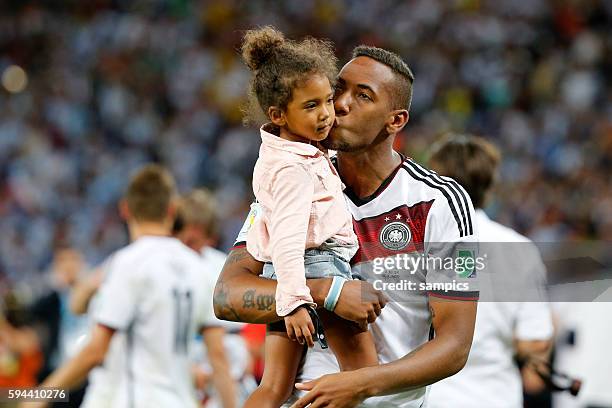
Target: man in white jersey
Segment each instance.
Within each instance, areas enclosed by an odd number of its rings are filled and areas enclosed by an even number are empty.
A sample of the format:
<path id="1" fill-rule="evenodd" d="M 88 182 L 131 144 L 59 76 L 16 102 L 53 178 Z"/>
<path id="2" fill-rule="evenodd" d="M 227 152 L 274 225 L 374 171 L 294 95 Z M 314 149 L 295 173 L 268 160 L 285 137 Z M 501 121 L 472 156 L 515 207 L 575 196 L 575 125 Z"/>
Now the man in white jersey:
<path id="1" fill-rule="evenodd" d="M 360 245 L 359 251 L 352 261 L 354 271 L 374 284 L 381 280 L 375 268 L 381 262 L 391 279 L 410 277 L 399 265 L 393 266 L 397 255 L 411 254 L 418 251 L 441 257 L 473 257 L 475 236 L 473 207 L 465 191 L 452 180 L 440 177 L 393 150 L 394 137 L 408 122 L 413 76 L 399 56 L 378 48 L 360 46 L 354 50 L 353 59 L 344 66 L 338 76 L 335 104 L 337 123 L 324 143 L 328 149 L 338 150 L 336 165 L 346 188 L 345 193 Z M 429 284 L 436 280 L 458 283 L 469 290 L 424 290 L 419 293 L 399 290 L 386 292 L 394 301 L 387 304 L 383 294 L 364 281 L 345 282 L 333 313 L 363 325 L 374 322 L 371 328 L 382 365 L 338 373 L 338 366 L 332 354 L 317 347 L 308 351 L 298 377 L 300 381 L 315 380 L 296 387 L 309 392 L 293 405 L 305 408 L 310 402 L 316 406 L 353 407 L 368 398 L 365 405 L 379 407 L 420 407 L 425 405 L 426 386 L 459 371 L 467 359 L 472 338 L 476 310 L 474 272 L 461 276 L 449 272 L 420 271 L 411 277 L 417 284 Z M 215 311 L 218 317 L 232 320 L 265 323 L 279 321 L 273 303 L 258 302 L 259 298 L 274 297 L 276 282 L 260 278 L 262 267 L 239 243 L 230 253 L 215 289 Z M 316 304 L 322 306 L 330 291 L 331 278 L 307 281 Z M 256 204 L 245 225 L 242 235 L 257 219 Z M 248 291 L 250 302 L 242 298 Z M 436 332 L 430 341 L 430 332 Z"/>
<path id="2" fill-rule="evenodd" d="M 108 267 L 108 274 L 100 292 L 100 300 L 94 318 L 96 322 L 89 341 L 78 354 L 46 379 L 41 386 L 59 388 L 70 388 L 82 382 L 91 369 L 103 363 L 112 340 L 117 333 L 125 337 L 125 365 L 118 382 L 118 388 L 110 407 L 197 407 L 191 374 L 190 341 L 201 326 L 210 323 L 210 287 L 202 283 L 201 274 L 205 267 L 196 254 L 170 235 L 176 212 L 173 200 L 175 185 L 171 175 L 164 168 L 150 164 L 139 171 L 130 182 L 125 196 L 120 205 L 121 214 L 127 222 L 132 243 L 115 254 Z"/>
<path id="3" fill-rule="evenodd" d="M 492 144 L 481 138 L 471 136 L 451 135 L 434 147 L 430 160 L 430 166 L 442 175 L 453 177 L 466 189 L 476 208 L 475 222 L 479 230 L 480 252 L 487 255 L 486 268 L 480 271 L 479 280 L 481 290 L 472 348 L 466 365 L 462 371 L 433 385 L 429 397 L 429 406 L 433 408 L 455 407 L 460 408 L 486 407 L 503 408 L 523 408 L 523 390 L 520 371 L 514 360 L 515 355 L 546 360 L 553 333 L 552 317 L 549 305 L 533 289 L 544 287 L 546 271 L 537 248 L 529 239 L 490 219 L 482 209 L 494 181 L 501 155 Z M 524 297 L 525 302 L 510 302 L 515 298 L 511 281 L 520 282 L 515 288 L 520 288 L 523 295 L 527 292 L 534 293 Z"/>
<path id="4" fill-rule="evenodd" d="M 210 198 L 206 192 L 197 190 L 184 198 L 179 205 L 179 217 L 182 221 L 174 224 L 182 224 L 181 231 L 174 231 L 175 235 L 185 244 L 198 252 L 201 247 L 206 268 L 201 274 L 209 287 L 213 287 L 224 263 L 225 257 L 222 252 L 203 245 L 208 242 L 214 227 L 214 215 L 208 203 Z M 202 329 L 203 339 L 206 349 L 206 355 L 199 349 L 195 350 L 196 355 L 206 357 L 211 369 L 210 372 L 219 394 L 218 401 L 208 401 L 207 406 L 217 406 L 225 408 L 235 408 L 238 394 L 227 359 L 223 339 L 225 335 L 225 326 L 242 327 L 241 323 L 222 321 L 211 315 L 213 323 Z M 89 374 L 87 389 L 82 408 L 111 407 L 121 373 L 124 368 L 125 349 L 125 335 L 116 332 L 112 340 L 103 365 L 94 368 Z M 71 294 L 70 308 L 75 315 L 86 314 L 95 315 L 99 302 L 98 290 L 108 272 L 108 268 L 114 255 L 112 255 L 88 276 L 77 283 Z M 196 382 L 198 373 L 193 371 Z M 240 367 L 241 362 L 232 362 Z M 198 214 L 193 214 L 197 208 Z M 232 342 L 234 348 L 237 342 Z M 234 353 L 236 357 L 241 353 Z"/>

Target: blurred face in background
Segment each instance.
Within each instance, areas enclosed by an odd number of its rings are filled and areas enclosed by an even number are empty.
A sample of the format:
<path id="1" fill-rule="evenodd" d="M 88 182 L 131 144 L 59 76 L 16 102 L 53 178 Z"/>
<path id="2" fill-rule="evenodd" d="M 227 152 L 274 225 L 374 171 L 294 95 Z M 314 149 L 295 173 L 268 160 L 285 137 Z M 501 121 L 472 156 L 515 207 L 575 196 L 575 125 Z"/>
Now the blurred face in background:
<path id="1" fill-rule="evenodd" d="M 58 249 L 54 254 L 53 263 L 53 274 L 56 281 L 61 287 L 70 287 L 75 283 L 81 271 L 84 269 L 85 265 L 82 255 L 78 250 L 71 248 Z"/>
<path id="2" fill-rule="evenodd" d="M 392 95 L 390 88 L 394 82 L 394 75 L 391 69 L 385 65 L 373 59 L 364 56 L 360 56 L 348 62 L 339 73 L 336 88 L 334 105 L 336 114 L 337 124 L 331 131 L 328 137 L 321 143 L 327 148 L 347 152 L 357 152 L 365 150 L 376 142 L 384 139 L 387 135 L 385 125 L 392 108 Z"/>
<path id="3" fill-rule="evenodd" d="M 199 252 L 206 246 L 210 244 L 208 236 L 205 234 L 204 229 L 201 225 L 193 224 L 186 224 L 181 227 L 181 229 L 175 233 L 175 237 L 181 241 L 185 245 L 197 252 Z"/>
<path id="4" fill-rule="evenodd" d="M 206 247 L 214 245 L 214 240 L 216 228 L 216 209 L 218 205 L 211 192 L 205 189 L 196 189 L 183 196 L 178 201 L 178 212 L 175 224 L 173 230 L 173 235 L 185 245 L 199 253 Z"/>

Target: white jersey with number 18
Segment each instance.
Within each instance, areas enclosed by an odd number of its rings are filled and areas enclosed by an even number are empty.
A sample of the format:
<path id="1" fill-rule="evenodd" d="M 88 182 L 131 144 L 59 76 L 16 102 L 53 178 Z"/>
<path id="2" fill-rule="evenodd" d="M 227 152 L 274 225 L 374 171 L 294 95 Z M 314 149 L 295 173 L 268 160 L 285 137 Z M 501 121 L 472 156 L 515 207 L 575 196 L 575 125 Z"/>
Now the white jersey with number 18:
<path id="1" fill-rule="evenodd" d="M 197 407 L 191 374 L 190 348 L 193 336 L 200 327 L 210 323 L 212 312 L 212 287 L 203 284 L 202 274 L 206 273 L 204 265 L 198 255 L 173 237 L 147 236 L 137 240 L 120 251 L 113 257 L 106 280 L 101 288 L 99 306 L 95 314 L 96 322 L 125 334 L 125 365 L 113 405 L 115 407 Z"/>

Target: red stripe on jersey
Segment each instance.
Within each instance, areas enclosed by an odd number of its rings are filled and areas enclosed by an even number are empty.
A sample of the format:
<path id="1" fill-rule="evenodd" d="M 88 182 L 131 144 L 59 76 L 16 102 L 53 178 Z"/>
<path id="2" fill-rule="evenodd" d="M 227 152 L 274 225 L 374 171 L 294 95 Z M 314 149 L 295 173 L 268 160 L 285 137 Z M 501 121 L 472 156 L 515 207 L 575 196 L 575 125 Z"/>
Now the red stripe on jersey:
<path id="1" fill-rule="evenodd" d="M 351 263 L 354 264 L 372 260 L 376 258 L 392 256 L 402 253 L 410 253 L 423 249 L 424 238 L 428 214 L 434 200 L 424 202 L 420 202 L 412 206 L 402 205 L 382 214 L 372 217 L 365 218 L 358 221 L 353 220 L 353 226 L 359 242 L 359 248 Z M 401 223 L 410 230 L 410 240 L 405 247 L 397 250 L 386 247 L 381 240 L 381 231 L 388 225 L 396 222 Z"/>
<path id="2" fill-rule="evenodd" d="M 242 248 L 246 248 L 246 242 L 242 241 L 243 242 L 238 242 L 234 244 L 234 245 L 230 250 L 230 251 L 233 250 Z"/>

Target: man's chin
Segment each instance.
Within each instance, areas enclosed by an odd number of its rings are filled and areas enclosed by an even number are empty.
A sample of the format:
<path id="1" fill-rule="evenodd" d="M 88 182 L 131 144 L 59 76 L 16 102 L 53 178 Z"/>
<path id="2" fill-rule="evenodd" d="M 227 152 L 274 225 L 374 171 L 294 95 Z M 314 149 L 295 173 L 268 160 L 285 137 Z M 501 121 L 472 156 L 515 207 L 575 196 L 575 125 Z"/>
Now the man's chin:
<path id="1" fill-rule="evenodd" d="M 349 147 L 348 143 L 343 140 L 341 136 L 342 131 L 337 128 L 332 128 L 327 138 L 321 142 L 322 146 L 330 150 L 342 151 L 346 151 Z"/>
<path id="2" fill-rule="evenodd" d="M 346 145 L 347 144 L 337 139 L 333 139 L 330 137 L 328 137 L 321 142 L 322 146 L 329 150 L 341 151 L 345 151 Z"/>
<path id="3" fill-rule="evenodd" d="M 349 143 L 344 140 L 329 137 L 322 141 L 322 146 L 329 150 L 333 150 L 339 152 L 343 152 L 347 153 L 361 151 L 365 146 L 356 146 Z"/>

